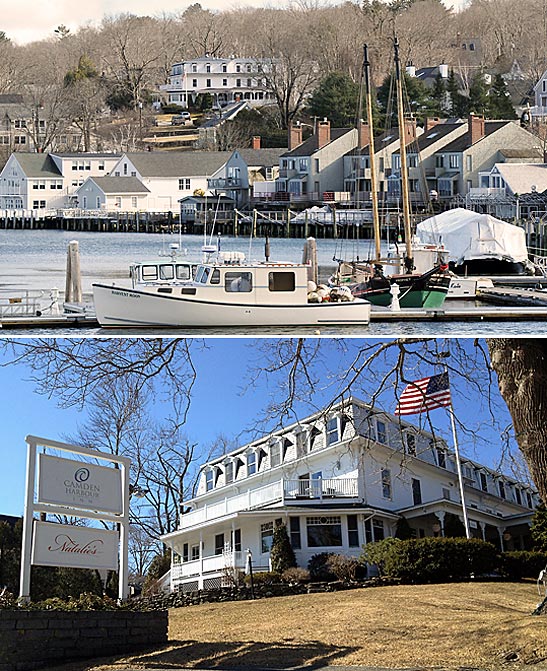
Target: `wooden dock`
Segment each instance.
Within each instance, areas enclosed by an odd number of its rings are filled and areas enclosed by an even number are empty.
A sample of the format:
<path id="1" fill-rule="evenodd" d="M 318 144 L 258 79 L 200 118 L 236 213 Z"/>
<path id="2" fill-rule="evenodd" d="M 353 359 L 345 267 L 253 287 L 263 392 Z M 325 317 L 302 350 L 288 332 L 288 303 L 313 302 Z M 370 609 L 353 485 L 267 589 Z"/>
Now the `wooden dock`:
<path id="1" fill-rule="evenodd" d="M 496 286 L 488 289 L 479 289 L 477 292 L 477 298 L 485 302 L 493 303 L 497 305 L 510 305 L 520 307 L 524 306 L 540 308 L 547 307 L 547 291 L 535 289 Z"/>

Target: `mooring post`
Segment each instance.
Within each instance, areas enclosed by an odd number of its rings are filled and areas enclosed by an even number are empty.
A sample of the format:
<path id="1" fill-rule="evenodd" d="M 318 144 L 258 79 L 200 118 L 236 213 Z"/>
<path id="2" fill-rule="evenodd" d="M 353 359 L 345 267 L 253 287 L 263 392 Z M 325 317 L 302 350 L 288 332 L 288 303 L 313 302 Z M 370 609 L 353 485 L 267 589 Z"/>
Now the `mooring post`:
<path id="1" fill-rule="evenodd" d="M 80 264 L 79 245 L 77 241 L 71 241 L 68 246 L 67 257 L 66 279 L 65 292 L 65 302 L 82 303 L 82 294 L 81 277 Z"/>

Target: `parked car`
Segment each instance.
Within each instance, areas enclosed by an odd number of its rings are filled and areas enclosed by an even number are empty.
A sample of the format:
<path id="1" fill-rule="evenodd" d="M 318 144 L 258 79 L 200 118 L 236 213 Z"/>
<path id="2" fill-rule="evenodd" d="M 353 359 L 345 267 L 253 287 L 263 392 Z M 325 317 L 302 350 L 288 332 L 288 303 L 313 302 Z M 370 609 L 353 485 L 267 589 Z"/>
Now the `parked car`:
<path id="1" fill-rule="evenodd" d="M 191 120 L 191 116 L 189 112 L 185 111 L 178 114 L 176 115 L 171 118 L 171 125 L 182 125 L 187 121 Z"/>

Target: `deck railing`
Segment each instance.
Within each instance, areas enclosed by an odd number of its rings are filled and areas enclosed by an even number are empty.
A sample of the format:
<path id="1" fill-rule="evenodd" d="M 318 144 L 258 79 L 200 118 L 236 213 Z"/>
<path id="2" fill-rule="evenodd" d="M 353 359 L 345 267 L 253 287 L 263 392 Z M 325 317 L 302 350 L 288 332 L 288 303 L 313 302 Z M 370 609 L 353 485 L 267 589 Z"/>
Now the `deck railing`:
<path id="1" fill-rule="evenodd" d="M 351 498 L 358 497 L 357 478 L 324 479 L 320 478 L 318 479 L 308 479 L 284 480 L 284 495 L 285 499 L 314 499 L 335 498 Z"/>

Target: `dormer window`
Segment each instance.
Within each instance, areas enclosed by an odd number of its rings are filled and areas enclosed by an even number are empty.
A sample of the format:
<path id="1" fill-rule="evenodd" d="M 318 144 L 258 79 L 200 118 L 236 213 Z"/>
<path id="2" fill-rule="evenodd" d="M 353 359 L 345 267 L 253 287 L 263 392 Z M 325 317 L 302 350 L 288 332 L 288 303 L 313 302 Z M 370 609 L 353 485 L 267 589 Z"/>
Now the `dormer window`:
<path id="1" fill-rule="evenodd" d="M 416 456 L 416 438 L 415 434 L 407 431 L 404 435 L 404 448 L 406 453 L 410 456 Z"/>
<path id="2" fill-rule="evenodd" d="M 228 484 L 232 482 L 234 478 L 234 465 L 233 461 L 230 460 L 225 463 L 225 483 Z"/>
<path id="3" fill-rule="evenodd" d="M 246 459 L 247 461 L 247 477 L 256 473 L 256 453 L 254 452 L 249 452 Z"/>
<path id="4" fill-rule="evenodd" d="M 282 448 L 280 439 L 275 439 L 270 445 L 270 466 L 273 468 L 279 466 L 282 462 Z"/>
<path id="5" fill-rule="evenodd" d="M 506 499 L 506 495 L 505 484 L 503 481 L 504 480 L 499 480 L 498 485 L 499 492 L 500 498 L 505 499 Z"/>
<path id="6" fill-rule="evenodd" d="M 339 429 L 339 417 L 333 417 L 328 419 L 326 425 L 326 441 L 327 447 L 339 441 L 340 440 Z"/>
<path id="7" fill-rule="evenodd" d="M 387 444 L 387 428 L 385 422 L 378 420 L 377 419 L 376 424 L 377 442 L 383 444 Z"/>
<path id="8" fill-rule="evenodd" d="M 302 458 L 307 454 L 308 450 L 308 431 L 304 429 L 295 434 L 296 444 L 296 454 L 297 458 Z"/>
<path id="9" fill-rule="evenodd" d="M 436 448 L 437 462 L 438 466 L 442 468 L 446 468 L 446 454 L 445 450 L 439 447 Z"/>
<path id="10" fill-rule="evenodd" d="M 214 473 L 212 469 L 210 469 L 205 473 L 205 477 L 206 491 L 210 491 L 213 489 L 214 485 Z"/>

